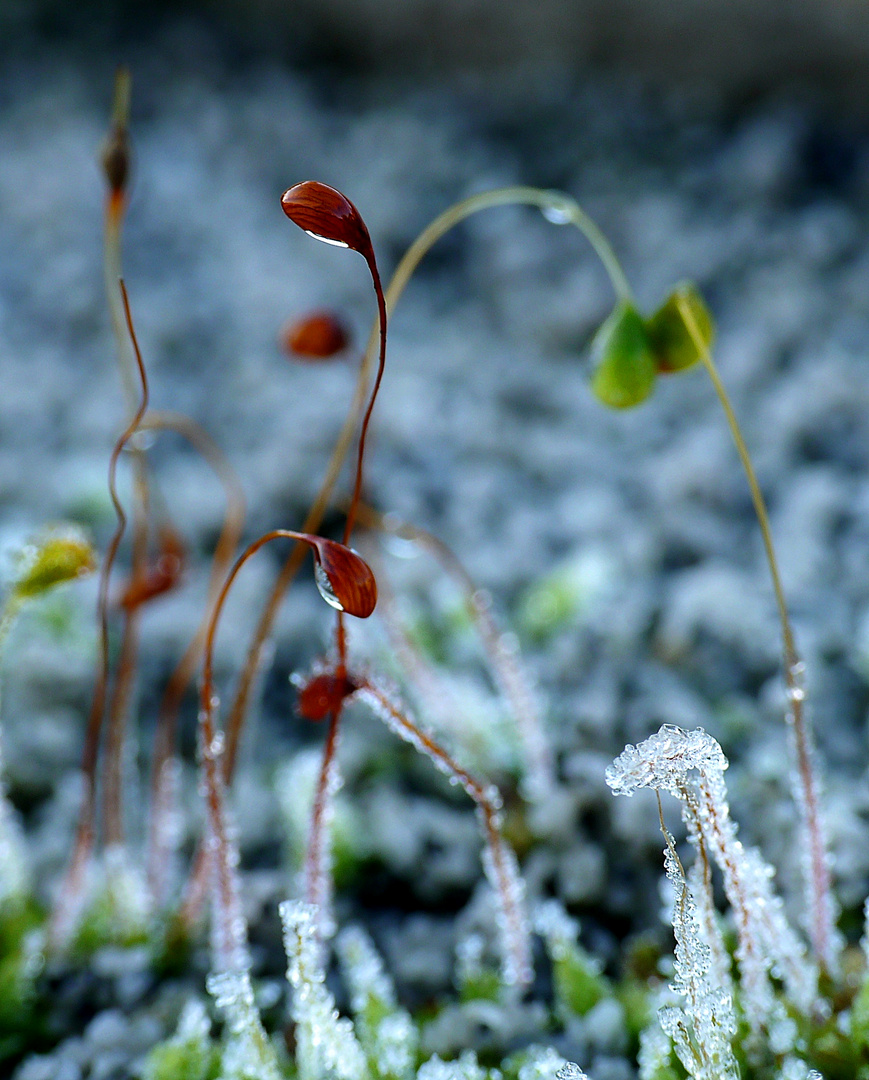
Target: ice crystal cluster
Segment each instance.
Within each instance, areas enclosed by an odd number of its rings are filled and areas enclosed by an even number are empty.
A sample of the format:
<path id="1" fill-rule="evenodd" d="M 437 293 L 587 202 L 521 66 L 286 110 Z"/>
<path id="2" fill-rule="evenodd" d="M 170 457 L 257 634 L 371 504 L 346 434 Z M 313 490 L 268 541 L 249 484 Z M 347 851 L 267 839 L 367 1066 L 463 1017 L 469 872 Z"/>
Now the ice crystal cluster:
<path id="1" fill-rule="evenodd" d="M 666 832 L 665 868 L 675 894 L 673 921 L 676 946 L 674 990 L 683 1004 L 660 1008 L 660 1023 L 690 1075 L 705 1078 L 738 1076 L 729 1043 L 736 1028 L 727 958 L 712 898 L 712 863 L 718 866 L 735 927 L 739 983 L 735 996 L 755 1046 L 763 1034 L 773 1054 L 782 1056 L 791 1076 L 801 1065 L 793 1055 L 797 1049 L 797 1026 L 775 985 L 781 983 L 788 1006 L 803 1016 L 811 1015 L 817 1004 L 818 971 L 801 939 L 792 929 L 772 885 L 773 871 L 756 849 L 743 847 L 729 811 L 723 774 L 728 764 L 718 743 L 702 729 L 690 731 L 667 725 L 638 746 L 629 745 L 607 770 L 607 782 L 616 794 L 631 795 L 642 787 L 668 792 L 679 800 L 688 837 L 698 855 L 687 877 L 678 859 L 672 837 Z M 656 1055 L 654 1040 L 647 1040 L 643 1052 L 650 1062 Z M 644 1066 L 643 1077 L 655 1075 Z"/>
<path id="2" fill-rule="evenodd" d="M 349 1019 L 339 1017 L 334 999 L 325 985 L 325 975 L 320 957 L 321 951 L 317 938 L 318 913 L 312 905 L 295 901 L 287 901 L 279 906 L 288 961 L 287 976 L 292 992 L 291 1014 L 296 1024 L 296 1062 L 300 1080 L 363 1080 L 367 1074 L 365 1056 Z"/>
<path id="3" fill-rule="evenodd" d="M 404 1080 L 412 1075 L 418 1047 L 418 1033 L 408 1012 L 398 1008 L 394 986 L 386 974 L 382 961 L 367 935 L 358 927 L 347 927 L 338 937 L 337 946 L 345 979 L 350 991 L 352 1010 L 356 1018 L 358 1036 L 379 1080 Z"/>
<path id="4" fill-rule="evenodd" d="M 214 999 L 217 1008 L 226 1021 L 227 1032 L 220 1080 L 280 1080 L 275 1055 L 263 1028 L 255 1002 L 249 972 L 228 970 L 208 976 L 207 989 Z"/>
<path id="5" fill-rule="evenodd" d="M 280 908 L 288 966 L 287 975 L 292 992 L 291 1014 L 296 1024 L 296 1064 L 299 1080 L 501 1080 L 502 1071 L 482 1066 L 473 1051 L 466 1050 L 454 1061 L 443 1061 L 436 1053 L 417 1067 L 419 1034 L 411 1016 L 397 1005 L 395 990 L 371 941 L 362 930 L 353 926 L 342 931 L 336 942 L 344 978 L 349 989 L 352 1018 L 340 1017 L 334 1000 L 326 986 L 321 947 L 316 936 L 317 914 L 312 905 L 300 901 L 285 901 Z M 589 1080 L 580 1068 L 548 1048 L 530 1047 L 518 1069 L 518 1080 Z"/>

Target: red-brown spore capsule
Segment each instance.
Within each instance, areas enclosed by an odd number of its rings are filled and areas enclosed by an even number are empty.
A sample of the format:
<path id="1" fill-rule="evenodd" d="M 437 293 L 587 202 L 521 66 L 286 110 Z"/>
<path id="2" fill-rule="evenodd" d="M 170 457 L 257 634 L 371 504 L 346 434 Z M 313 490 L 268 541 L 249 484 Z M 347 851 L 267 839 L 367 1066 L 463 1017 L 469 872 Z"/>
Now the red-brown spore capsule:
<path id="1" fill-rule="evenodd" d="M 185 559 L 185 551 L 179 535 L 169 528 L 163 528 L 160 538 L 160 551 L 152 564 L 146 568 L 143 574 L 130 580 L 120 598 L 119 603 L 123 609 L 130 611 L 151 600 L 172 590 L 178 585 L 183 571 Z"/>
<path id="2" fill-rule="evenodd" d="M 284 211 L 288 218 L 310 235 L 327 243 L 352 249 L 362 254 L 367 259 L 374 257 L 368 230 L 361 216 L 351 201 L 339 191 L 318 181 L 305 181 L 290 188 L 283 194 L 281 202 Z"/>
<path id="3" fill-rule="evenodd" d="M 332 673 L 324 672 L 313 676 L 300 688 L 297 704 L 297 712 L 302 718 L 315 722 L 321 721 L 337 711 L 346 697 L 353 693 L 357 688 L 354 682 L 348 677 L 341 678 Z"/>
<path id="4" fill-rule="evenodd" d="M 349 334 L 343 322 L 335 313 L 328 310 L 318 310 L 288 325 L 282 335 L 284 349 L 295 358 L 310 361 L 317 361 L 329 359 L 346 350 L 349 344 Z"/>
<path id="5" fill-rule="evenodd" d="M 368 618 L 375 609 L 377 598 L 376 579 L 368 564 L 353 550 L 338 542 L 306 534 L 300 534 L 301 538 L 313 548 L 315 559 L 315 580 L 320 593 L 329 604 L 338 610 L 359 618 Z"/>

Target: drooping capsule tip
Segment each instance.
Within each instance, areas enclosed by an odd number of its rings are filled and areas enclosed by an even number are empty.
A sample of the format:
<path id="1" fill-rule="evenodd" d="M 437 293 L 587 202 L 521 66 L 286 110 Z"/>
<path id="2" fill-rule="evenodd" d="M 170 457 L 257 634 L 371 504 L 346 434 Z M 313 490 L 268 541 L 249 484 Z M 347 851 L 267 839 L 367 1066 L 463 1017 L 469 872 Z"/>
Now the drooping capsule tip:
<path id="1" fill-rule="evenodd" d="M 353 249 L 369 258 L 371 254 L 371 243 L 367 228 L 359 212 L 350 200 L 338 190 L 318 181 L 304 181 L 286 190 L 281 199 L 282 208 L 287 217 L 309 235 L 326 243 Z"/>
<path id="2" fill-rule="evenodd" d="M 312 548 L 315 556 L 315 581 L 322 597 L 333 608 L 358 618 L 367 618 L 373 613 L 377 600 L 377 589 L 376 580 L 370 567 L 355 551 L 337 542 L 314 536 L 302 536 Z"/>

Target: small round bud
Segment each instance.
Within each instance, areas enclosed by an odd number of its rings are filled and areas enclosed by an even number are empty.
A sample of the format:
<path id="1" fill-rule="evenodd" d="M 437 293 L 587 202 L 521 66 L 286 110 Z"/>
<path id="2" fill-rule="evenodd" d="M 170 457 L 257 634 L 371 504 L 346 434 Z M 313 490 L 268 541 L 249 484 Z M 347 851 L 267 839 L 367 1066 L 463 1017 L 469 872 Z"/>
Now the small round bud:
<path id="1" fill-rule="evenodd" d="M 354 551 L 340 543 L 318 537 L 310 537 L 307 542 L 313 547 L 315 558 L 315 580 L 320 593 L 330 606 L 359 618 L 369 618 L 376 606 L 377 590 L 375 577 L 367 563 Z"/>
<path id="2" fill-rule="evenodd" d="M 96 565 L 94 549 L 84 534 L 77 527 L 65 526 L 49 530 L 26 545 L 19 556 L 16 578 L 12 586 L 11 597 L 19 602 L 39 595 L 60 584 L 80 578 L 92 572 Z"/>
<path id="3" fill-rule="evenodd" d="M 605 404 L 613 408 L 628 408 L 642 403 L 653 391 L 657 365 L 642 318 L 634 307 L 626 301 L 620 301 L 595 336 L 592 346 L 595 368 L 591 385 L 593 393 Z"/>
<path id="4" fill-rule="evenodd" d="M 707 349 L 711 346 L 715 333 L 713 319 L 699 292 L 692 283 L 681 283 L 670 295 L 661 306 L 646 322 L 646 328 L 660 373 L 672 373 L 684 370 L 692 366 L 700 360 L 701 352 L 680 308 L 680 301 L 685 305 L 690 313 L 701 340 Z"/>
<path id="5" fill-rule="evenodd" d="M 282 343 L 288 353 L 299 359 L 310 361 L 316 361 L 330 359 L 347 348 L 350 340 L 348 331 L 340 318 L 333 312 L 326 310 L 318 310 L 288 325 L 282 333 Z"/>
<path id="6" fill-rule="evenodd" d="M 318 723 L 336 712 L 346 697 L 354 693 L 357 688 L 354 682 L 348 677 L 341 678 L 330 672 L 320 672 L 305 681 L 299 683 L 299 692 L 296 709 L 301 718 Z"/>
<path id="7" fill-rule="evenodd" d="M 120 195 L 125 192 L 129 176 L 130 166 L 130 149 L 126 128 L 116 128 L 111 131 L 102 148 L 101 159 L 102 166 L 111 192 L 116 195 Z"/>

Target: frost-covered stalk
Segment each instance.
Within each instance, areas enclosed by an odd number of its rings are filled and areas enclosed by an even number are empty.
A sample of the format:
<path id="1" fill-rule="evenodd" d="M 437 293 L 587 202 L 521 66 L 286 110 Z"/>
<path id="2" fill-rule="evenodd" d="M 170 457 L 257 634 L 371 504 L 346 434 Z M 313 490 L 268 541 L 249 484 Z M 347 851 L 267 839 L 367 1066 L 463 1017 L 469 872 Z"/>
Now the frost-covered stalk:
<path id="1" fill-rule="evenodd" d="M 429 757 L 438 769 L 454 784 L 459 784 L 476 804 L 484 838 L 483 865 L 498 902 L 498 926 L 502 948 L 502 979 L 507 986 L 528 984 L 533 976 L 529 928 L 524 909 L 524 886 L 514 854 L 501 835 L 501 798 L 494 785 L 483 785 L 468 773 L 396 704 L 391 694 L 379 686 L 365 681 L 353 695 L 366 702 L 398 736 Z"/>
<path id="2" fill-rule="evenodd" d="M 640 1032 L 637 1060 L 639 1080 L 661 1080 L 662 1076 L 669 1080 L 673 1075 L 673 1044 L 669 1036 L 660 1025 L 659 1015 L 662 1008 L 673 1004 L 674 996 L 668 985 L 655 991 L 650 997 L 650 1009 L 654 1011 L 654 1016 Z"/>
<path id="3" fill-rule="evenodd" d="M 254 997 L 248 970 L 228 970 L 210 974 L 205 985 L 213 997 L 217 1008 L 227 1022 L 221 1063 L 220 1080 L 281 1080 L 275 1053 L 265 1033 Z"/>
<path id="4" fill-rule="evenodd" d="M 341 932 L 337 941 L 337 948 L 344 977 L 350 992 L 352 1010 L 359 1039 L 368 1059 L 369 1066 L 376 1080 L 412 1080 L 419 1041 L 419 1035 L 408 1012 L 398 1007 L 393 983 L 386 973 L 381 959 L 367 934 L 358 927 L 349 927 Z"/>
<path id="5" fill-rule="evenodd" d="M 835 976 L 839 971 L 843 941 L 835 928 L 839 910 L 832 891 L 829 850 L 820 806 L 821 796 L 813 736 L 805 713 L 804 664 L 795 654 L 786 656 L 786 690 L 788 702 L 787 719 L 792 764 L 791 787 L 799 815 L 801 840 L 800 845 L 809 934 L 818 960 L 828 973 Z"/>
<path id="6" fill-rule="evenodd" d="M 832 894 L 828 844 L 820 807 L 820 786 L 814 759 L 814 743 L 809 722 L 805 712 L 804 665 L 798 653 L 780 575 L 765 502 L 738 421 L 706 340 L 687 297 L 677 296 L 676 305 L 719 399 L 747 480 L 762 537 L 780 621 L 788 702 L 787 720 L 793 766 L 792 787 L 800 818 L 800 847 L 803 854 L 803 866 L 809 933 L 816 958 L 829 974 L 836 975 L 843 941 L 836 931 L 837 906 Z"/>
<path id="7" fill-rule="evenodd" d="M 701 728 L 690 732 L 665 724 L 660 731 L 636 747 L 629 745 L 607 771 L 607 782 L 616 794 L 631 795 L 641 787 L 667 791 L 680 800 L 689 839 L 699 850 L 707 850 L 722 871 L 726 895 L 734 912 L 738 937 L 736 954 L 740 969 L 743 1010 L 754 1033 L 766 1028 L 774 1052 L 784 1053 L 793 1047 L 795 1028 L 773 990 L 771 974 L 782 980 L 787 997 L 803 1014 L 811 1014 L 817 999 L 817 968 L 807 956 L 805 947 L 787 923 L 782 904 L 770 885 L 773 873 L 756 849 L 745 849 L 737 837 L 737 829 L 730 816 L 723 773 L 728 763 L 718 743 Z"/>
<path id="8" fill-rule="evenodd" d="M 211 937 L 212 965 L 214 973 L 233 972 L 247 972 L 251 966 L 247 943 L 247 928 L 242 911 L 237 871 L 239 852 L 228 822 L 221 766 L 224 745 L 223 734 L 215 731 L 212 712 L 215 703 L 211 701 L 199 712 L 199 749 L 203 793 L 206 805 L 207 835 L 206 848 L 212 881 L 211 894 Z"/>
<path id="9" fill-rule="evenodd" d="M 555 780 L 551 748 L 545 732 L 532 682 L 522 662 L 516 636 L 502 630 L 494 613 L 490 594 L 478 587 L 462 563 L 448 545 L 427 531 L 405 523 L 399 524 L 368 511 L 368 520 L 387 531 L 419 545 L 430 553 L 461 589 L 468 612 L 480 638 L 493 680 L 511 715 L 523 754 L 524 777 L 522 783 L 523 793 L 530 802 L 539 804 L 553 793 Z"/>
<path id="10" fill-rule="evenodd" d="M 14 810 L 8 798 L 3 777 L 3 768 L 2 745 L 0 745 L 0 907 L 8 902 L 14 902 L 25 896 L 29 888 L 29 881 L 23 833 Z"/>
<path id="11" fill-rule="evenodd" d="M 222 1061 L 221 1080 L 278 1080 L 279 1075 L 275 1056 L 266 1036 L 255 1004 L 250 978 L 250 959 L 247 942 L 247 928 L 241 905 L 237 867 L 240 855 L 227 818 L 222 770 L 223 734 L 215 731 L 213 719 L 215 699 L 209 694 L 200 712 L 199 724 L 202 785 L 206 803 L 207 831 L 206 849 L 212 878 L 211 903 L 211 936 L 212 970 L 206 985 L 227 1025 L 227 1039 Z"/>
<path id="12" fill-rule="evenodd" d="M 503 632 L 498 625 L 493 612 L 490 593 L 475 588 L 468 597 L 467 602 L 482 639 L 498 689 L 509 706 L 524 753 L 525 774 L 522 783 L 522 793 L 531 803 L 540 804 L 552 794 L 555 788 L 554 769 L 551 748 L 545 734 L 538 704 L 530 678 L 522 663 L 518 641 L 514 634 Z"/>
<path id="13" fill-rule="evenodd" d="M 739 1070 L 730 1043 L 737 1030 L 731 994 L 715 982 L 712 976 L 712 951 L 706 942 L 694 900 L 676 851 L 673 837 L 662 824 L 662 828 L 666 844 L 664 854 L 665 870 L 674 892 L 672 919 L 675 941 L 675 979 L 670 989 L 684 999 L 687 1008 L 677 1005 L 663 1005 L 658 1012 L 661 1027 L 671 1039 L 680 1061 L 694 1080 L 739 1080 Z"/>
<path id="14" fill-rule="evenodd" d="M 300 1080 L 367 1080 L 368 1072 L 364 1053 L 348 1019 L 340 1018 L 333 998 L 326 987 L 317 930 L 317 913 L 311 905 L 298 901 L 285 901 L 279 906 L 288 963 L 287 976 L 292 991 L 291 1014 L 296 1024 L 296 1065 Z"/>
<path id="15" fill-rule="evenodd" d="M 318 937 L 321 942 L 331 937 L 336 929 L 332 909 L 333 880 L 332 875 L 332 848 L 330 836 L 330 828 L 334 813 L 334 798 L 341 785 L 341 781 L 336 757 L 341 710 L 340 705 L 330 716 L 328 733 L 322 756 L 312 809 L 304 867 L 304 895 L 316 916 Z"/>

